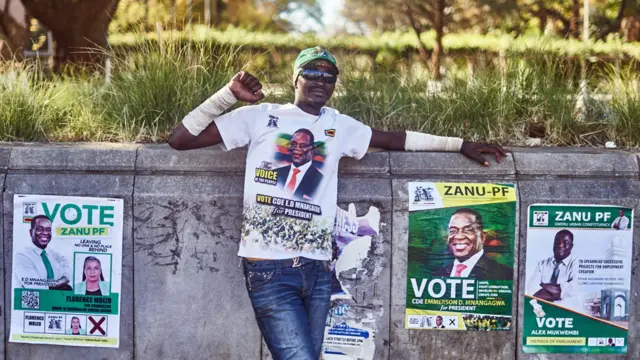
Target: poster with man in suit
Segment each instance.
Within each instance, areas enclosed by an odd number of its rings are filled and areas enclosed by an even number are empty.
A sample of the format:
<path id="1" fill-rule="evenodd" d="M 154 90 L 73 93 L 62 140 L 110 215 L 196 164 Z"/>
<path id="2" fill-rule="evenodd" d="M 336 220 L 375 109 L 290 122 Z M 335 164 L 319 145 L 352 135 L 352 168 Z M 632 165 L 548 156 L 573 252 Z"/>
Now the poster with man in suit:
<path id="1" fill-rule="evenodd" d="M 525 270 L 524 283 L 524 296 L 521 300 L 523 315 L 521 325 L 523 353 L 557 353 L 590 354 L 627 354 L 629 342 L 628 330 L 633 314 L 631 306 L 633 294 L 632 283 L 634 243 L 633 225 L 634 208 L 608 204 L 576 204 L 543 203 L 530 205 L 528 210 L 526 240 L 526 260 L 521 266 Z"/>
<path id="2" fill-rule="evenodd" d="M 511 330 L 511 321 L 503 321 L 512 317 L 513 267 L 517 217 L 516 189 L 514 184 L 457 183 L 421 183 L 408 183 L 409 197 L 409 224 L 406 329 L 433 329 L 434 325 L 428 326 L 422 324 L 438 324 L 438 319 L 442 323 L 440 329 L 450 330 L 501 331 Z M 477 315 L 482 316 L 487 326 L 468 327 L 464 319 Z"/>

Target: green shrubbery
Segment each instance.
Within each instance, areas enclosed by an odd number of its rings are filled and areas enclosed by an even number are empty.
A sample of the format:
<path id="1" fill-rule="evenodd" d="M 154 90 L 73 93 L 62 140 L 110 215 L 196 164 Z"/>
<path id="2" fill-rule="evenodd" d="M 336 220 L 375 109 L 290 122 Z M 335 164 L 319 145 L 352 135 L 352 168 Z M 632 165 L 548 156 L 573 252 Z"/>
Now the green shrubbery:
<path id="1" fill-rule="evenodd" d="M 356 59 L 341 59 L 343 70 L 335 96 L 329 105 L 372 126 L 392 130 L 415 129 L 435 134 L 463 136 L 468 139 L 492 141 L 510 145 L 522 145 L 535 127 L 537 136 L 544 135 L 543 145 L 601 145 L 610 140 L 623 147 L 638 147 L 640 142 L 640 97 L 637 87 L 640 76 L 631 69 L 618 72 L 612 67 L 592 77 L 591 90 L 604 95 L 592 98 L 580 114 L 576 113 L 576 97 L 579 93 L 579 67 L 569 68 L 532 53 L 526 60 L 510 61 L 505 69 L 489 68 L 469 79 L 464 71 L 450 71 L 438 92 L 433 88 L 440 85 L 430 81 L 427 71 L 414 64 L 373 65 Z M 23 65 L 0 70 L 0 139 L 7 141 L 164 141 L 172 128 L 191 110 L 222 86 L 240 69 L 249 69 L 267 85 L 267 101 L 282 102 L 294 100 L 290 67 L 274 68 L 231 45 L 215 45 L 205 42 L 187 45 L 172 41 L 138 44 L 135 52 L 111 58 L 112 76 L 107 85 L 102 74 L 83 78 L 57 77 L 44 80 L 40 76 L 36 65 Z"/>
<path id="2" fill-rule="evenodd" d="M 350 35 L 319 38 L 310 34 L 290 34 L 250 31 L 231 27 L 223 30 L 197 25 L 186 31 L 163 31 L 161 37 L 198 43 L 216 43 L 214 44 L 240 46 L 257 50 L 268 50 L 274 48 L 299 50 L 321 44 L 332 50 L 339 50 L 349 52 L 373 52 L 396 55 L 408 51 L 417 52 L 416 34 L 404 32 L 389 32 L 360 36 Z M 504 52 L 508 57 L 523 54 L 546 54 L 558 56 L 577 56 L 587 53 L 596 56 L 614 57 L 623 56 L 640 60 L 640 45 L 636 43 L 625 43 L 619 40 L 612 39 L 606 42 L 599 41 L 587 44 L 575 39 L 562 39 L 550 37 L 526 37 L 498 36 L 471 34 L 447 34 L 443 39 L 443 46 L 449 54 L 470 54 L 478 51 L 496 53 Z M 155 32 L 145 33 L 135 32 L 133 33 L 113 34 L 108 38 L 112 47 L 134 48 L 144 42 L 157 40 L 159 34 Z M 427 49 L 431 49 L 435 41 L 435 32 L 424 32 L 421 37 Z"/>

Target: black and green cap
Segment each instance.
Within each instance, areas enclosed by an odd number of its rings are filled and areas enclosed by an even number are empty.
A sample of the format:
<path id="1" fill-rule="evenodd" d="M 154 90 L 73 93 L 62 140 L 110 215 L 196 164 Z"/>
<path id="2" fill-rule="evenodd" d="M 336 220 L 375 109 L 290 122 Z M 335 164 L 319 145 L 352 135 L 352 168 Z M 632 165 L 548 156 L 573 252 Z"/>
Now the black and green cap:
<path id="1" fill-rule="evenodd" d="M 308 48 L 301 51 L 296 60 L 294 64 L 294 82 L 298 75 L 301 68 L 315 60 L 325 60 L 329 62 L 334 68 L 337 74 L 339 74 L 339 69 L 335 57 L 327 50 L 323 47 L 319 46 L 315 46 L 317 47 Z"/>

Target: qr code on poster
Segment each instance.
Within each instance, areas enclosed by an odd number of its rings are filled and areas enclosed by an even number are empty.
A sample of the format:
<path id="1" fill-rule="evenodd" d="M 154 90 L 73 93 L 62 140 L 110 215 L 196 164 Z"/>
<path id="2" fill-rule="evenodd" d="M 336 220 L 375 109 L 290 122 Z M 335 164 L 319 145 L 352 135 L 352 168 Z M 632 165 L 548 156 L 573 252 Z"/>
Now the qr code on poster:
<path id="1" fill-rule="evenodd" d="M 33 291 L 22 291 L 21 296 L 21 302 L 22 306 L 20 307 L 27 309 L 39 309 L 39 300 L 40 300 L 39 296 L 39 292 Z"/>

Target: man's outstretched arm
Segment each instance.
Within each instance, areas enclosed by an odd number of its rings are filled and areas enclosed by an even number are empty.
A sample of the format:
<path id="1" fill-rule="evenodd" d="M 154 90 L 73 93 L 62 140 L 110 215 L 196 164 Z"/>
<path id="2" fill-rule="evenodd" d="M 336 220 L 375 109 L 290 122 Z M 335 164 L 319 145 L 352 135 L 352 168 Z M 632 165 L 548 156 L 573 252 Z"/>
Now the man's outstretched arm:
<path id="1" fill-rule="evenodd" d="M 388 150 L 405 151 L 436 151 L 459 152 L 471 159 L 476 161 L 485 166 L 489 166 L 488 162 L 481 154 L 483 153 L 494 154 L 498 162 L 501 162 L 501 156 L 507 156 L 506 151 L 499 145 L 471 142 L 452 137 L 444 137 L 409 131 L 395 132 L 389 132 L 372 129 L 372 136 L 370 142 L 370 147 Z"/>

